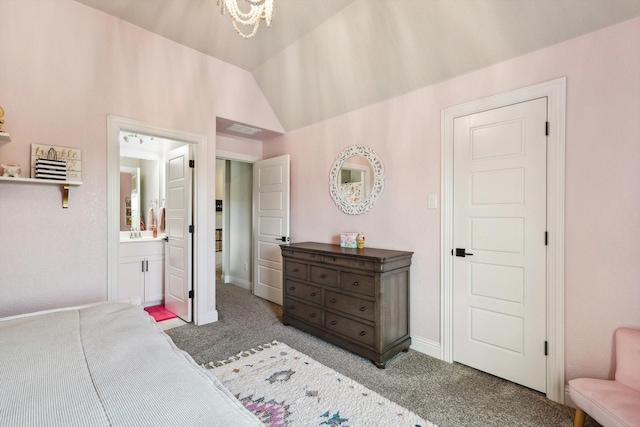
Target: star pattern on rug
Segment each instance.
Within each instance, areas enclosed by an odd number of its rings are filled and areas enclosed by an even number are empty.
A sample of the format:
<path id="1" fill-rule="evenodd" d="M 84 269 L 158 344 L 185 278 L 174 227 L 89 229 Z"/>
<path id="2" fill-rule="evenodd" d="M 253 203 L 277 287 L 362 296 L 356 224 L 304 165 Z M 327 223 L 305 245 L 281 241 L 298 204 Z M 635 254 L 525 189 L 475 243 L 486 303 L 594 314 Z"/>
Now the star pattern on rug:
<path id="1" fill-rule="evenodd" d="M 290 369 L 285 371 L 280 371 L 273 373 L 270 377 L 266 379 L 271 384 L 275 383 L 276 382 L 284 382 L 288 381 L 295 372 Z"/>
<path id="2" fill-rule="evenodd" d="M 333 414 L 334 415 L 329 415 L 329 411 L 327 411 L 319 417 L 328 419 L 324 421 L 318 425 L 327 425 L 333 427 L 348 427 L 348 425 L 343 423 L 349 422 L 347 418 L 340 418 L 339 411 Z"/>
<path id="3" fill-rule="evenodd" d="M 253 413 L 261 422 L 270 427 L 285 427 L 289 425 L 288 419 L 291 414 L 290 410 L 290 405 L 285 405 L 285 401 L 278 402 L 273 399 L 266 402 L 264 396 L 253 400 L 253 395 L 247 396 L 243 398 L 238 397 L 241 395 L 236 395 L 236 397 L 246 409 Z"/>

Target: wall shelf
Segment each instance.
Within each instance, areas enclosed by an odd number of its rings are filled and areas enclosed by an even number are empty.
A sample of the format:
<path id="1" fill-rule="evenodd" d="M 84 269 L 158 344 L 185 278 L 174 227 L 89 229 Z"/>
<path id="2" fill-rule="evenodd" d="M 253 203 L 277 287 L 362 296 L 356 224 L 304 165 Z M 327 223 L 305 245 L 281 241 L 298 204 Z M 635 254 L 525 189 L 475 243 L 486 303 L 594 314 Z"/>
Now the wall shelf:
<path id="1" fill-rule="evenodd" d="M 64 208 L 68 208 L 68 202 L 69 190 L 70 186 L 79 186 L 83 183 L 79 181 L 71 181 L 69 182 L 65 181 L 45 179 L 25 178 L 8 177 L 0 176 L 0 182 L 24 183 L 31 184 L 52 184 L 61 186 L 63 191 L 62 206 Z"/>
<path id="2" fill-rule="evenodd" d="M 10 134 L 5 132 L 0 132 L 0 141 L 11 141 Z"/>

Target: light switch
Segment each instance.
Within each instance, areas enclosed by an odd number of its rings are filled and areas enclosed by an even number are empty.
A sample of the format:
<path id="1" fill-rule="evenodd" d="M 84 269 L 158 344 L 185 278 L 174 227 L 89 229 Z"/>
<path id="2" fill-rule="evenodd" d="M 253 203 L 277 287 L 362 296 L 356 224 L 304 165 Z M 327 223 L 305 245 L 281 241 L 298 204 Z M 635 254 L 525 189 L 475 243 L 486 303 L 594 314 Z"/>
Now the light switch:
<path id="1" fill-rule="evenodd" d="M 437 195 L 429 195 L 428 198 L 428 208 L 431 209 L 437 209 Z"/>

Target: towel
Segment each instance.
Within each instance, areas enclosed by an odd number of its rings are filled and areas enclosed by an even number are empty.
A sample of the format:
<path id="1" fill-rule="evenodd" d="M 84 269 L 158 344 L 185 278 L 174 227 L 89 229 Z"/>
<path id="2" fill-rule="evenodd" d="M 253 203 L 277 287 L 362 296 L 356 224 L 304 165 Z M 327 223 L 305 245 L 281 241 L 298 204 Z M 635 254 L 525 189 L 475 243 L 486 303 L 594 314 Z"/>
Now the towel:
<path id="1" fill-rule="evenodd" d="M 152 229 L 153 226 L 157 225 L 155 211 L 153 207 L 152 206 L 149 210 L 147 220 L 147 225 L 148 229 Z"/>
<path id="2" fill-rule="evenodd" d="M 164 232 L 165 230 L 165 209 L 166 208 L 162 207 L 159 209 L 158 220 L 158 231 L 160 232 Z"/>

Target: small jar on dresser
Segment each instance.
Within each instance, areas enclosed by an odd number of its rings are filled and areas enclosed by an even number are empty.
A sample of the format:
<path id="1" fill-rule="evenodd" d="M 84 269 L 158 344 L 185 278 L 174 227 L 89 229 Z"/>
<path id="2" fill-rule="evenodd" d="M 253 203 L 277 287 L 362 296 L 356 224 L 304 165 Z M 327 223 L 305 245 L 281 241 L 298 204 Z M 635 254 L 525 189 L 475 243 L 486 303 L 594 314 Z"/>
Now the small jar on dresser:
<path id="1" fill-rule="evenodd" d="M 283 258 L 283 324 L 293 326 L 369 359 L 379 368 L 385 368 L 386 362 L 399 352 L 408 350 L 411 343 L 409 332 L 409 302 L 410 268 L 412 252 L 367 248 L 343 248 L 338 245 L 310 242 L 280 245 Z"/>

